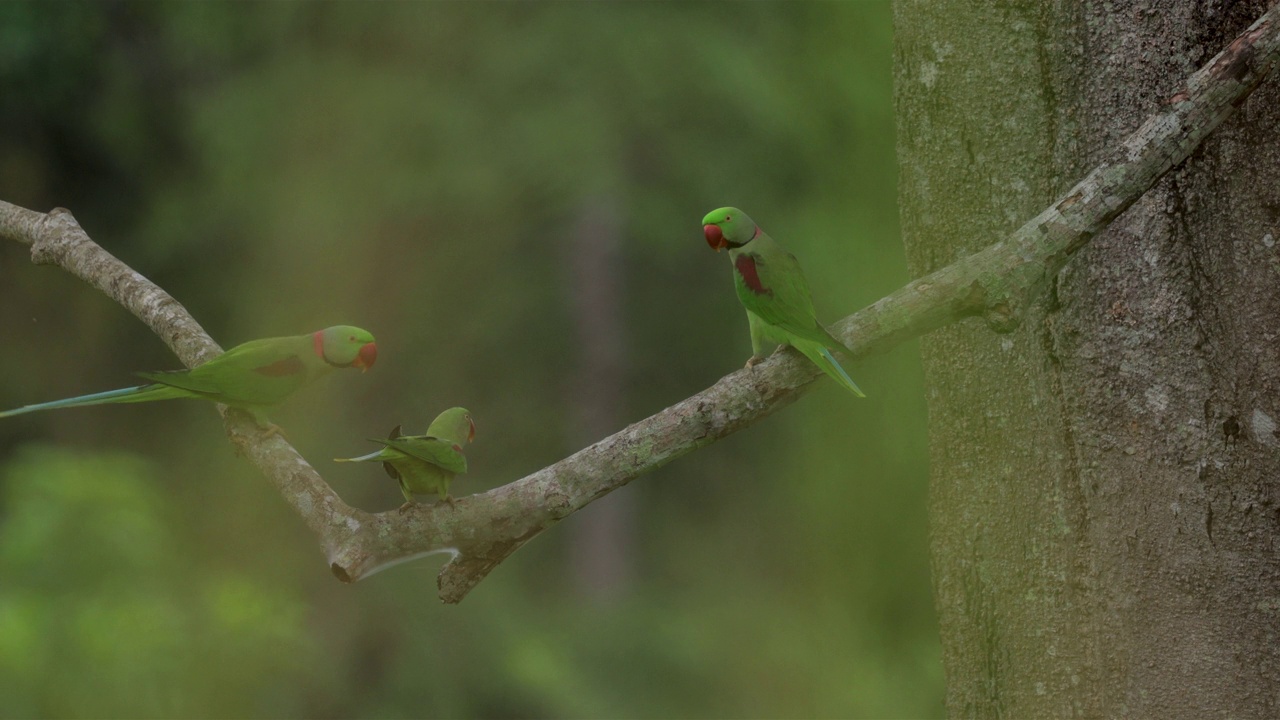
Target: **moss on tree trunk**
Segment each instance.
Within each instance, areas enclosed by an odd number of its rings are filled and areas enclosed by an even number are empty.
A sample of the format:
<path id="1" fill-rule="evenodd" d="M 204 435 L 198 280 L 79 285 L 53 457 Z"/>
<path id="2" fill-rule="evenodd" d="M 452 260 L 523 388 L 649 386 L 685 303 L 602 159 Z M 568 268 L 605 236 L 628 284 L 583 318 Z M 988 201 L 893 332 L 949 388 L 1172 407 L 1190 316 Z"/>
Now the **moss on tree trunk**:
<path id="1" fill-rule="evenodd" d="M 977 319 L 951 324 L 922 339 L 931 425 L 933 554 L 950 715 L 971 717 L 1268 717 L 1277 715 L 1280 651 L 1280 562 L 1273 548 L 1280 519 L 1280 344 L 1280 142 L 1280 91 L 1273 78 L 1190 157 L 1066 264 L 1012 332 L 999 335 Z M 932 272 L 1022 224 L 1179 92 L 1180 83 L 1266 10 L 1266 3 L 1217 4 L 1120 2 L 1101 5 L 1019 3 L 978 6 L 899 0 L 896 7 L 896 67 L 903 230 L 914 275 Z"/>

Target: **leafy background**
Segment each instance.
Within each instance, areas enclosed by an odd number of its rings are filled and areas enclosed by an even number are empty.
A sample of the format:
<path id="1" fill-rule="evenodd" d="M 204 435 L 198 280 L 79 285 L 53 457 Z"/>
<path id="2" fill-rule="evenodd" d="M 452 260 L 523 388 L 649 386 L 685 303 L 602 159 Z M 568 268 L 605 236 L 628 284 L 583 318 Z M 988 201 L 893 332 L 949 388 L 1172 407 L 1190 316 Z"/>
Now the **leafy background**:
<path id="1" fill-rule="evenodd" d="M 740 205 L 803 261 L 822 318 L 833 322 L 906 281 L 895 208 L 890 15 L 887 3 L 738 4 L 604 3 L 9 3 L 0 7 L 0 199 L 39 210 L 68 206 L 98 242 L 174 294 L 223 345 L 350 322 L 375 332 L 382 355 L 373 373 L 336 373 L 272 415 L 347 501 L 371 511 L 395 507 L 399 492 L 375 467 L 334 465 L 398 423 L 419 430 L 442 407 L 466 404 L 480 425 L 461 495 L 504 484 L 705 387 L 744 362 L 750 345 L 725 258 L 706 249 L 698 220 L 717 205 Z M 782 413 L 650 475 L 579 513 L 517 553 L 456 608 L 435 600 L 436 558 L 397 567 L 351 587 L 334 582 L 303 524 L 224 440 L 216 414 L 199 402 L 103 407 L 29 415 L 0 422 L 0 716 L 261 717 L 922 717 L 942 715 L 939 651 L 928 578 L 923 385 L 914 346 L 851 367 L 870 399 L 856 402 L 827 381 Z M 176 367 L 163 345 L 125 311 L 57 269 L 31 266 L 22 246 L 0 244 L 1 407 L 129 385 L 132 370 Z"/>

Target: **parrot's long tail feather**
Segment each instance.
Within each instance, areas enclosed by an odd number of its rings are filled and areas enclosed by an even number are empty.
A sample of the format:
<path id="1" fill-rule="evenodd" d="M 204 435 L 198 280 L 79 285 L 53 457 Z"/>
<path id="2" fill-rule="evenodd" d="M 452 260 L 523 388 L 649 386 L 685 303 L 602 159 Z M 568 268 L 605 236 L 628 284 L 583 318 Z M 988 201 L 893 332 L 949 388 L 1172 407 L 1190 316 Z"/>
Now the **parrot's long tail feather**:
<path id="1" fill-rule="evenodd" d="M 361 462 L 373 460 L 375 458 L 381 453 L 381 449 L 363 456 L 351 458 L 335 458 L 334 462 Z"/>
<path id="2" fill-rule="evenodd" d="M 0 413 L 1 418 L 42 410 L 113 403 L 127 403 L 187 397 L 192 394 L 180 389 L 157 384 L 151 384 L 108 391 L 43 403 L 25 406 Z"/>
<path id="3" fill-rule="evenodd" d="M 824 347 L 818 347 L 816 353 L 806 353 L 825 373 L 833 378 L 843 387 L 859 397 L 867 397 L 860 389 L 843 368 L 828 349 Z"/>

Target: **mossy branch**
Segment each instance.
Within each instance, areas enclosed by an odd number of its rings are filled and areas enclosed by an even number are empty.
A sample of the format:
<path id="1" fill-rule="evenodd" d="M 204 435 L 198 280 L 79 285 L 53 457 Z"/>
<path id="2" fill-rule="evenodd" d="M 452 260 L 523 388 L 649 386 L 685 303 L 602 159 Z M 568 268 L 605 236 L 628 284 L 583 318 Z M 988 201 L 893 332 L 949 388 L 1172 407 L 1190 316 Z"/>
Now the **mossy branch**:
<path id="1" fill-rule="evenodd" d="M 485 493 L 459 499 L 453 505 L 425 506 L 408 513 L 366 513 L 344 504 L 317 472 L 281 437 L 265 438 L 245 416 L 224 410 L 227 432 L 234 443 L 272 482 L 317 535 L 335 576 L 349 583 L 397 563 L 442 551 L 454 555 L 439 574 L 440 598 L 457 603 L 498 564 L 532 537 L 598 498 L 645 473 L 760 420 L 794 400 L 821 373 L 797 354 L 786 350 L 753 367 L 727 375 L 711 387 L 531 475 Z M 841 321 L 834 330 L 858 356 L 884 351 L 936 327 L 979 315 L 997 332 L 1015 328 L 1027 306 L 1070 256 L 1190 154 L 1274 68 L 1280 48 L 1280 6 L 1275 6 L 1170 96 L 1164 105 L 1116 148 L 1112 156 L 1048 208 L 1002 241 L 918 280 Z M 221 350 L 177 301 L 91 241 L 68 211 L 59 209 L 45 215 L 0 202 L 0 235 L 31 246 L 34 263 L 54 263 L 106 293 L 146 323 L 189 368 L 214 356 Z"/>

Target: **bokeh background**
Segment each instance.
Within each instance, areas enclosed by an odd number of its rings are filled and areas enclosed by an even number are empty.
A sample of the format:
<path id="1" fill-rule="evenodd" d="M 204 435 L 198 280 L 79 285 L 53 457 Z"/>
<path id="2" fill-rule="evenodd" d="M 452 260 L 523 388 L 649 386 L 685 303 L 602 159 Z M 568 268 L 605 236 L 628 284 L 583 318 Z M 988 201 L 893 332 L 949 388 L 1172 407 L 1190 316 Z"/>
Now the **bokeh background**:
<path id="1" fill-rule="evenodd" d="M 699 219 L 724 204 L 740 205 L 802 260 L 822 318 L 831 323 L 907 280 L 896 223 L 889 5 L 883 2 L 706 4 L 642 3 L 42 3 L 0 2 L 0 199 L 38 210 L 67 206 L 98 242 L 175 295 L 222 345 L 351 322 L 374 331 L 382 354 L 372 373 L 335 373 L 272 415 L 346 501 L 372 511 L 399 505 L 397 487 L 374 466 L 333 464 L 399 423 L 419 432 L 440 408 L 462 403 L 480 427 L 455 495 L 481 491 L 518 478 L 709 385 L 747 359 L 750 341 L 725 258 L 705 247 Z M 335 582 L 303 523 L 225 440 L 215 411 L 197 401 L 65 410 L 0 421 L 0 717 L 940 717 L 942 673 L 928 578 L 924 401 L 916 348 L 908 346 L 849 368 L 870 397 L 857 402 L 826 380 L 784 412 L 641 479 L 553 528 L 510 558 L 457 607 L 435 599 L 437 557 L 397 567 L 351 587 Z M 0 406 L 8 407 L 132 384 L 131 371 L 177 367 L 164 345 L 117 305 L 55 268 L 32 266 L 23 246 L 0 243 Z"/>

